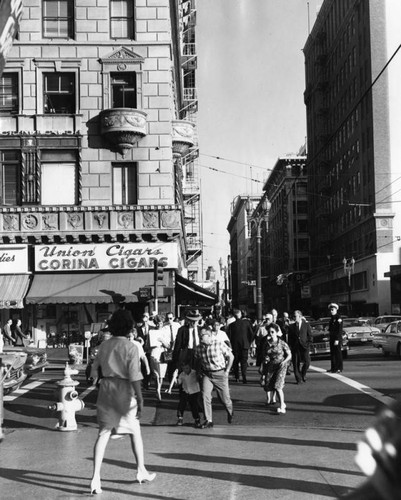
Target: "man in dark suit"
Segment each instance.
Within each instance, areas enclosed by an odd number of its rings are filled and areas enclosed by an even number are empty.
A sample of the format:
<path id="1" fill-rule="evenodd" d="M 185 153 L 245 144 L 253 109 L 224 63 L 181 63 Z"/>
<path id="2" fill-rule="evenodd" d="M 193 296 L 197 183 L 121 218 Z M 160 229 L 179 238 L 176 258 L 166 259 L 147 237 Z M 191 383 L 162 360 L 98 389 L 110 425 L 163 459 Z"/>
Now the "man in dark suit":
<path id="1" fill-rule="evenodd" d="M 306 383 L 306 377 L 307 371 L 310 365 L 310 355 L 309 348 L 312 341 L 312 335 L 309 323 L 305 320 L 301 311 L 297 310 L 294 312 L 295 322 L 289 325 L 288 336 L 288 343 L 292 353 L 293 369 L 297 384 L 301 382 L 301 380 Z"/>
<path id="2" fill-rule="evenodd" d="M 12 319 L 9 319 L 3 327 L 3 335 L 5 343 L 12 346 L 15 345 L 16 340 L 15 339 L 12 334 L 11 326 L 12 324 Z"/>
<path id="3" fill-rule="evenodd" d="M 202 316 L 197 310 L 188 313 L 185 319 L 185 324 L 178 329 L 174 344 L 172 364 L 174 369 L 180 369 L 183 363 L 187 363 L 193 368 L 194 354 L 194 350 L 200 341 L 199 335 L 200 331 L 199 322 L 202 318 Z"/>
<path id="4" fill-rule="evenodd" d="M 150 316 L 148 312 L 144 312 L 142 318 L 142 323 L 137 326 L 137 330 L 138 338 L 142 342 L 144 351 L 150 365 L 150 355 L 151 349 L 149 339 L 149 331 L 155 327 L 150 324 Z M 143 380 L 143 388 L 148 390 L 151 379 L 151 375 L 147 374 L 145 370 L 142 370 Z"/>
<path id="5" fill-rule="evenodd" d="M 254 338 L 254 332 L 250 321 L 242 317 L 242 312 L 238 309 L 234 309 L 233 313 L 235 318 L 234 322 L 230 323 L 227 330 L 227 334 L 231 343 L 234 357 L 233 369 L 235 378 L 238 383 L 239 379 L 239 365 L 241 365 L 242 382 L 246 385 L 247 381 L 248 351 Z"/>

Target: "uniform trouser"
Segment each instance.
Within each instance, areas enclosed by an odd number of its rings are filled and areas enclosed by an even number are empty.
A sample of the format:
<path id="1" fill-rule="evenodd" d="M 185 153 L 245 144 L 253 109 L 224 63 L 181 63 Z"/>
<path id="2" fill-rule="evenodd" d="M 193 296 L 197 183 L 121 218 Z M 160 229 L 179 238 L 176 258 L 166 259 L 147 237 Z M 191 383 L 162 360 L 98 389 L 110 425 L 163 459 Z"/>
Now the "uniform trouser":
<path id="1" fill-rule="evenodd" d="M 241 365 L 241 372 L 243 380 L 246 381 L 247 374 L 248 358 L 248 349 L 239 349 L 234 351 L 233 352 L 234 358 L 233 367 L 234 375 L 236 379 L 239 379 L 239 365 Z"/>
<path id="2" fill-rule="evenodd" d="M 341 342 L 334 346 L 334 342 L 331 341 L 330 344 L 331 367 L 331 371 L 335 372 L 344 370 L 343 369 L 343 365 L 342 350 Z"/>
<path id="3" fill-rule="evenodd" d="M 185 409 L 186 409 L 188 402 L 190 407 L 192 415 L 195 420 L 200 420 L 200 394 L 199 392 L 191 394 L 186 393 L 182 388 L 179 395 L 179 402 L 177 410 L 177 417 L 183 417 Z"/>
<path id="4" fill-rule="evenodd" d="M 310 365 L 310 356 L 309 349 L 302 347 L 300 345 L 292 349 L 292 361 L 293 365 L 294 375 L 297 381 L 301 381 L 301 377 L 305 378 Z M 301 363 L 303 364 L 301 368 Z"/>
<path id="5" fill-rule="evenodd" d="M 215 388 L 218 397 L 225 408 L 228 414 L 232 414 L 233 410 L 232 402 L 230 397 L 228 375 L 223 369 L 218 371 L 210 372 L 204 372 L 204 375 L 202 379 L 202 393 L 204 408 L 205 420 L 212 422 L 212 392 Z"/>

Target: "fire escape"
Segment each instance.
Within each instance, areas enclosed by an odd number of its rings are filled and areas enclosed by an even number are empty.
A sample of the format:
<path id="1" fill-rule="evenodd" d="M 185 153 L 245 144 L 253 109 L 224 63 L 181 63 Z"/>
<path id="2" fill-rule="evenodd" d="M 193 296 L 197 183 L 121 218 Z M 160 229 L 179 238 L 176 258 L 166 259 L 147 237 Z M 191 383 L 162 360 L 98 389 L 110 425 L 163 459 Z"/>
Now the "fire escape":
<path id="1" fill-rule="evenodd" d="M 187 265 L 189 278 L 195 280 L 201 278 L 199 270 L 199 258 L 202 253 L 201 215 L 200 204 L 200 185 L 198 160 L 199 154 L 196 122 L 198 107 L 196 80 L 197 57 L 195 32 L 196 18 L 195 0 L 184 0 L 182 4 L 182 26 L 181 61 L 183 80 L 183 101 L 179 119 L 188 121 L 194 124 L 194 145 L 182 159 L 183 189 L 183 194 L 185 225 L 187 240 Z"/>

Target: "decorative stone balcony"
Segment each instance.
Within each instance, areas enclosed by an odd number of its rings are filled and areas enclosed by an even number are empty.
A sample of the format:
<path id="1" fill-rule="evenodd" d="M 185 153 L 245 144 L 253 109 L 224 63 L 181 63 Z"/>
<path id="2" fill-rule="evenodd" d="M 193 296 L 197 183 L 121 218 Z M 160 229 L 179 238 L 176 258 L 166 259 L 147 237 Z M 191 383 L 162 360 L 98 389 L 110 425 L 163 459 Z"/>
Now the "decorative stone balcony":
<path id="1" fill-rule="evenodd" d="M 145 112 L 132 108 L 113 108 L 111 109 L 103 110 L 100 114 L 101 128 L 100 133 L 124 156 L 128 150 L 132 149 L 137 142 L 147 134 L 146 129 L 146 121 L 147 115 Z"/>
<path id="2" fill-rule="evenodd" d="M 173 155 L 184 156 L 189 149 L 194 145 L 195 141 L 195 124 L 191 122 L 183 120 L 173 120 L 172 125 L 173 133 L 172 137 L 173 149 Z"/>
<path id="3" fill-rule="evenodd" d="M 120 206 L 40 206 L 0 207 L 0 242 L 7 243 L 20 243 L 53 242 L 60 243 L 126 241 L 167 241 L 182 234 L 182 214 L 179 205 L 122 205 Z"/>

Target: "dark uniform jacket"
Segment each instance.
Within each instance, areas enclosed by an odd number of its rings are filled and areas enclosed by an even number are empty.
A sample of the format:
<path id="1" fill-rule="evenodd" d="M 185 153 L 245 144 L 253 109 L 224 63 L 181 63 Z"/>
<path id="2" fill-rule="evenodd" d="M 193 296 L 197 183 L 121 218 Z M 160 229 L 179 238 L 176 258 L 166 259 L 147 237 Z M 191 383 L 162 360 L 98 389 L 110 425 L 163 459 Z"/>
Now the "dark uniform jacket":
<path id="1" fill-rule="evenodd" d="M 332 343 L 337 340 L 341 343 L 342 342 L 343 328 L 343 324 L 340 315 L 336 314 L 331 317 L 328 328 L 330 335 L 330 342 L 333 342 Z"/>

